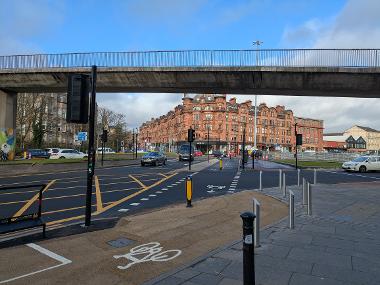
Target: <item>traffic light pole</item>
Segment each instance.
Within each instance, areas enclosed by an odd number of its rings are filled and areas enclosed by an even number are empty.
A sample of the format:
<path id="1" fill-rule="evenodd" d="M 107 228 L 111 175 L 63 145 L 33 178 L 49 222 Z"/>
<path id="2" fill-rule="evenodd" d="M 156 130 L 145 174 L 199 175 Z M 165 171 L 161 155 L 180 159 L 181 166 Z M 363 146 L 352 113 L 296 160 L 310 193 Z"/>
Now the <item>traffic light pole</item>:
<path id="1" fill-rule="evenodd" d="M 298 168 L 298 162 L 297 147 L 298 149 L 297 144 L 297 123 L 295 123 L 295 135 L 296 139 L 295 148 L 295 166 L 297 170 Z"/>
<path id="2" fill-rule="evenodd" d="M 190 140 L 189 145 L 190 143 L 189 154 L 189 172 L 191 169 L 191 152 L 192 154 L 191 150 L 191 147 L 192 145 Z"/>
<path id="3" fill-rule="evenodd" d="M 91 75 L 91 99 L 90 104 L 89 127 L 89 137 L 88 156 L 88 160 L 87 183 L 86 199 L 85 222 L 85 226 L 90 226 L 91 222 L 91 209 L 92 201 L 91 203 L 92 195 L 92 185 L 95 168 L 95 159 L 94 138 L 95 124 L 96 94 L 97 66 L 92 66 Z"/>

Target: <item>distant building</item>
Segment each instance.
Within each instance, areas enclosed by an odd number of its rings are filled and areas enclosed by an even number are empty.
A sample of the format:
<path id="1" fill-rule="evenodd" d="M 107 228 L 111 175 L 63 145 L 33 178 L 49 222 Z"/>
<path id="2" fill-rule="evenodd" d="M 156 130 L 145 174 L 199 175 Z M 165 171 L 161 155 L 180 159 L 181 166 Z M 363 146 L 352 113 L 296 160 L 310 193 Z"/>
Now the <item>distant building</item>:
<path id="1" fill-rule="evenodd" d="M 236 153 L 242 146 L 244 132 L 247 149 L 254 147 L 254 116 L 255 108 L 250 100 L 240 103 L 236 103 L 236 98 L 226 99 L 226 95 L 219 95 L 201 94 L 194 97 L 184 96 L 182 105 L 177 106 L 167 114 L 143 123 L 140 128 L 139 141 L 140 147 L 148 149 L 160 148 L 173 151 L 181 144 L 187 143 L 187 130 L 191 127 L 195 129 L 196 135 L 195 144 L 197 148 L 204 152 L 207 150 L 207 143 L 214 149 Z M 257 148 L 261 149 L 293 151 L 295 146 L 295 133 L 294 124 L 295 120 L 292 110 L 287 110 L 284 106 L 268 107 L 264 102 L 257 107 Z M 299 122 L 299 132 L 304 133 L 307 144 L 304 149 L 319 151 L 323 146 L 322 136 L 323 132 L 323 121 L 304 118 L 296 118 Z"/>
<path id="2" fill-rule="evenodd" d="M 345 150 L 351 152 L 365 152 L 369 151 L 371 152 L 376 151 L 377 153 L 380 149 L 380 131 L 373 129 L 373 128 L 356 125 L 352 127 L 341 133 L 328 133 L 324 134 L 323 138 L 324 142 L 324 148 L 328 150 L 338 149 Z"/>

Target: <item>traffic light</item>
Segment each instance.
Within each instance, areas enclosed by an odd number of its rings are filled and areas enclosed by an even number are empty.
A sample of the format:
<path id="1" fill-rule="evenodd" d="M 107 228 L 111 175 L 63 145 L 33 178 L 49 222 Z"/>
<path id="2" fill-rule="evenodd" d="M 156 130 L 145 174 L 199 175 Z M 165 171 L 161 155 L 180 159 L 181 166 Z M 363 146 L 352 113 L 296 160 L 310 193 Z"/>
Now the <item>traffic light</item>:
<path id="1" fill-rule="evenodd" d="M 68 81 L 67 100 L 67 104 L 66 121 L 69 123 L 75 123 L 86 124 L 88 121 L 89 97 L 90 81 L 90 77 L 88 75 L 80 74 L 73 74 L 69 76 Z"/>
<path id="2" fill-rule="evenodd" d="M 108 131 L 107 130 L 103 130 L 103 133 L 100 135 L 102 142 L 106 143 L 108 140 Z"/>
<path id="3" fill-rule="evenodd" d="M 302 145 L 302 134 L 296 134 L 296 146 L 301 145 Z"/>
<path id="4" fill-rule="evenodd" d="M 194 131 L 191 127 L 189 130 L 188 128 L 188 142 L 193 142 L 195 139 L 195 129 Z"/>

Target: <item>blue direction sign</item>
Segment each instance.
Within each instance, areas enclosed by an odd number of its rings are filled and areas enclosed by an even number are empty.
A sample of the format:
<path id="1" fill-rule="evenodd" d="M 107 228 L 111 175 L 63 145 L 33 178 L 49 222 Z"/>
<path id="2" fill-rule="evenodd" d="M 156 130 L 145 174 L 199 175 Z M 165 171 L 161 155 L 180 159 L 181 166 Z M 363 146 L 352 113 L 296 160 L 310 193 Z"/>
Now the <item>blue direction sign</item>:
<path id="1" fill-rule="evenodd" d="M 77 136 L 79 141 L 87 141 L 87 132 L 78 132 Z"/>

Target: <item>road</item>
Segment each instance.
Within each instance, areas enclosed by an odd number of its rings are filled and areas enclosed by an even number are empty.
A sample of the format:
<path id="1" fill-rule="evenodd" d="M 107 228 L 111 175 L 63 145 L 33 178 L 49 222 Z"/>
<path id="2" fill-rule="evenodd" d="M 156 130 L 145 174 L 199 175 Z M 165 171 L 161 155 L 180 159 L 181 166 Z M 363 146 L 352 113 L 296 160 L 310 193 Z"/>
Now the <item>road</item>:
<path id="1" fill-rule="evenodd" d="M 293 168 L 263 161 L 256 163 L 256 171 L 252 170 L 251 160 L 246 166 L 244 170 L 238 168 L 238 159 L 223 158 L 223 169 L 219 170 L 219 162 L 209 165 L 205 157 L 196 159 L 193 164 L 193 172 L 187 171 L 187 162 L 180 162 L 175 159 L 169 160 L 166 166 L 150 166 L 142 167 L 138 165 L 105 168 L 96 170 L 95 181 L 92 196 L 92 211 L 93 219 L 129 215 L 177 203 L 186 203 L 185 188 L 185 180 L 187 176 L 191 176 L 193 181 L 193 197 L 194 201 L 212 196 L 227 195 L 235 192 L 259 187 L 259 170 L 263 170 L 262 179 L 263 187 L 278 187 L 278 181 L 279 167 L 285 172 L 287 185 L 297 184 L 297 173 Z M 14 177 L 0 178 L 0 186 L 17 186 L 43 183 L 49 185 L 43 195 L 43 215 L 49 226 L 81 221 L 84 217 L 86 192 L 86 171 L 67 171 L 57 174 L 19 175 Z M 0 193 L 0 217 L 8 217 L 33 212 L 38 206 L 35 188 L 23 189 L 5 190 Z M 340 183 L 370 182 L 380 180 L 380 173 L 367 173 L 363 174 L 349 173 L 338 170 L 320 170 L 317 175 L 318 183 L 325 183 L 329 184 Z M 313 170 L 302 170 L 300 174 L 311 182 L 313 181 Z"/>

